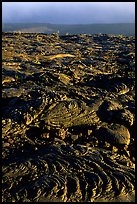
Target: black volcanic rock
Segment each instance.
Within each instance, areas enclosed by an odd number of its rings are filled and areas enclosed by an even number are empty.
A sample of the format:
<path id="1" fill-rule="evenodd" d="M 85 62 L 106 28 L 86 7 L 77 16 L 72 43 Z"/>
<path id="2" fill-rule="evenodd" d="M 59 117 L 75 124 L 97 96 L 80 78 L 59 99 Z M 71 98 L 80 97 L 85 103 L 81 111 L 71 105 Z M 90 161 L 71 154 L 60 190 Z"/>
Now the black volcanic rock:
<path id="1" fill-rule="evenodd" d="M 112 145 L 116 146 L 125 145 L 129 145 L 130 141 L 130 134 L 128 130 L 125 126 L 118 124 L 114 123 L 116 124 L 111 124 L 106 127 L 101 127 L 98 132 L 98 138 L 99 140 L 103 140 L 110 143 Z"/>
<path id="2" fill-rule="evenodd" d="M 54 201 L 71 202 L 92 202 L 102 200 L 112 201 L 116 199 L 121 199 L 124 193 L 128 195 L 134 193 L 135 167 L 135 54 L 135 40 L 133 36 L 128 36 L 105 34 L 83 34 L 58 36 L 57 33 L 50 35 L 39 33 L 35 33 L 7 32 L 2 34 L 2 125 L 2 198 L 3 202 L 48 202 Z M 124 202 L 128 199 L 124 197 Z"/>

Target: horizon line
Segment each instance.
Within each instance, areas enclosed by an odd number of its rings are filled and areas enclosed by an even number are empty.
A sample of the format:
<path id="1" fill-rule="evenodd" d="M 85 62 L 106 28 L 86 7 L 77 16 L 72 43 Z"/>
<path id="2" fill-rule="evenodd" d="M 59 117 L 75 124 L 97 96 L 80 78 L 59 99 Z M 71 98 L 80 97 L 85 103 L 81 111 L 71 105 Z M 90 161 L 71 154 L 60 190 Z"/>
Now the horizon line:
<path id="1" fill-rule="evenodd" d="M 130 23 L 135 24 L 135 22 L 119 22 L 105 23 L 78 23 L 72 24 L 68 23 L 70 24 L 66 23 L 56 23 L 42 22 L 3 22 L 1 23 L 10 24 L 16 24 L 14 23 L 19 24 L 25 24 L 23 23 L 28 24 L 33 24 L 31 23 L 36 24 L 45 24 L 60 25 L 83 25 L 98 24 L 132 24 Z"/>

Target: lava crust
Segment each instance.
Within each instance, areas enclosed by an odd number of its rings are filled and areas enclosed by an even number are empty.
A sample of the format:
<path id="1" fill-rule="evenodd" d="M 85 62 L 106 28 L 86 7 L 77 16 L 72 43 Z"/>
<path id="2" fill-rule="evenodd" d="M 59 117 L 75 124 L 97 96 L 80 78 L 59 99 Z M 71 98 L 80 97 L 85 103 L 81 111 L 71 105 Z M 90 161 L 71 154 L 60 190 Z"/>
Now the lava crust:
<path id="1" fill-rule="evenodd" d="M 3 202 L 72 202 L 125 201 L 129 202 L 134 201 L 135 161 L 135 47 L 135 38 L 131 36 L 98 34 L 90 35 L 84 34 L 59 36 L 55 34 L 50 35 L 31 33 L 9 33 L 2 33 L 2 198 Z"/>

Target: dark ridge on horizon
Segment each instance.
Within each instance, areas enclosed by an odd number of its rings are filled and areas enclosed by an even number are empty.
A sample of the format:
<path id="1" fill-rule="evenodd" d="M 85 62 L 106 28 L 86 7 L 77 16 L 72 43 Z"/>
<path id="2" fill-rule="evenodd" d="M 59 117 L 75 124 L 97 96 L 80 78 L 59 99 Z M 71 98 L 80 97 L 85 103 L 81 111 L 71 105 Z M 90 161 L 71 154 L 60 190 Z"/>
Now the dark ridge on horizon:
<path id="1" fill-rule="evenodd" d="M 63 35 L 67 33 L 72 34 L 96 34 L 100 33 L 107 34 L 117 34 L 115 35 L 121 34 L 129 36 L 132 35 L 134 36 L 135 34 L 135 23 L 101 23 L 81 24 L 62 24 L 42 23 L 3 23 L 2 26 L 2 32 L 16 32 L 20 31 L 23 32 L 42 33 L 51 34 L 59 31 L 59 35 Z"/>

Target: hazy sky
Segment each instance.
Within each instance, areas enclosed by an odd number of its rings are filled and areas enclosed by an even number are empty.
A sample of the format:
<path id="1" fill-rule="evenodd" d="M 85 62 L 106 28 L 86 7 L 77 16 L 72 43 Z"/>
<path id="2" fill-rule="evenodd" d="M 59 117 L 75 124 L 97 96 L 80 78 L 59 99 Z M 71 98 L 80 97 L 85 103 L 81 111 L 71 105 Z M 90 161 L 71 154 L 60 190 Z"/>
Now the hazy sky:
<path id="1" fill-rule="evenodd" d="M 2 22 L 32 22 L 62 24 L 74 24 L 99 23 L 126 23 L 135 22 L 135 2 L 2 2 Z"/>

